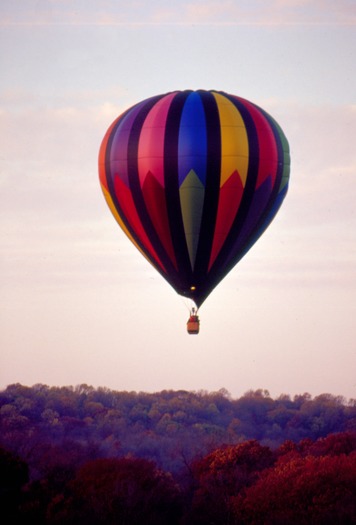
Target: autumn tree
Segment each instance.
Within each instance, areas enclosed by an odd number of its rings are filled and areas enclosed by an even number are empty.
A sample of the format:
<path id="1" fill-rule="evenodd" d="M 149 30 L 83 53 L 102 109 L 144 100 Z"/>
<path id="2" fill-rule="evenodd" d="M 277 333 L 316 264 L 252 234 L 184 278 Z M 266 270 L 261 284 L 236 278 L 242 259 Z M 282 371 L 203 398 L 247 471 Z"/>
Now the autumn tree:
<path id="1" fill-rule="evenodd" d="M 287 461 L 279 461 L 276 466 L 263 472 L 255 484 L 249 487 L 244 495 L 239 495 L 234 498 L 233 511 L 235 522 L 253 525 L 352 525 L 356 523 L 356 452 L 349 455 L 343 454 L 335 456 L 302 456 L 291 458 Z"/>
<path id="2" fill-rule="evenodd" d="M 191 508 L 185 518 L 185 523 L 206 525 L 208 523 L 212 525 L 232 524 L 232 498 L 252 484 L 256 479 L 259 472 L 272 465 L 274 460 L 271 450 L 267 447 L 260 445 L 255 439 L 250 441 L 217 449 L 202 459 L 194 462 L 192 466 L 193 482 L 193 490 Z"/>
<path id="3" fill-rule="evenodd" d="M 62 523 L 80 525 L 143 525 L 174 525 L 179 523 L 180 513 L 180 496 L 179 491 L 171 476 L 156 468 L 152 462 L 146 460 L 134 458 L 123 458 L 119 459 L 100 459 L 89 462 L 79 469 L 76 477 L 68 486 L 69 492 L 65 495 L 58 495 L 52 502 L 48 511 L 48 523 L 61 525 Z"/>
<path id="4" fill-rule="evenodd" d="M 22 487 L 28 482 L 28 468 L 26 463 L 13 454 L 0 447 L 0 505 L 2 520 L 8 525 L 18 525 L 20 522 L 19 508 L 21 503 L 21 495 Z"/>

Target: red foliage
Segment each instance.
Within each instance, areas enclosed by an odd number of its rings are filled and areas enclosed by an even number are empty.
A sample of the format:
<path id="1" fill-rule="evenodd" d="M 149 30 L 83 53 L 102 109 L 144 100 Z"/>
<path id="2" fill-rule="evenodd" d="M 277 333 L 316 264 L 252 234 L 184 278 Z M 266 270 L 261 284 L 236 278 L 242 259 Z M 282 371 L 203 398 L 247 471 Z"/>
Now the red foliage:
<path id="1" fill-rule="evenodd" d="M 256 480 L 258 472 L 272 465 L 273 461 L 273 455 L 270 449 L 261 445 L 254 440 L 239 444 L 217 449 L 201 460 L 194 463 L 192 469 L 196 484 L 193 496 L 191 510 L 186 518 L 187 523 L 202 524 L 206 523 L 219 525 L 223 523 L 229 523 L 231 518 L 231 498 L 250 485 Z"/>
<path id="2" fill-rule="evenodd" d="M 79 470 L 76 477 L 69 485 L 70 495 L 65 497 L 59 495 L 53 501 L 49 511 L 49 523 L 53 524 L 72 523 L 77 525 L 120 524 L 140 525 L 144 523 L 148 525 L 162 525 L 178 523 L 180 510 L 179 501 L 179 492 L 171 476 L 157 469 L 152 462 L 146 460 L 133 458 L 122 458 L 120 459 L 100 459 L 89 462 Z"/>
<path id="3" fill-rule="evenodd" d="M 234 515 L 237 523 L 242 522 L 251 525 L 311 525 L 351 525 L 356 523 L 356 451 L 348 456 L 344 454 L 337 456 L 324 456 L 316 457 L 310 456 L 295 458 L 288 461 L 280 461 L 275 467 L 264 472 L 256 483 L 248 488 L 245 495 L 234 498 Z"/>
<path id="4" fill-rule="evenodd" d="M 322 456 L 327 455 L 334 456 L 344 454 L 350 454 L 351 452 L 356 450 L 356 433 L 348 432 L 343 433 L 331 434 L 324 438 L 320 438 L 313 442 L 311 440 L 305 448 L 304 453 L 310 454 L 314 456 Z"/>

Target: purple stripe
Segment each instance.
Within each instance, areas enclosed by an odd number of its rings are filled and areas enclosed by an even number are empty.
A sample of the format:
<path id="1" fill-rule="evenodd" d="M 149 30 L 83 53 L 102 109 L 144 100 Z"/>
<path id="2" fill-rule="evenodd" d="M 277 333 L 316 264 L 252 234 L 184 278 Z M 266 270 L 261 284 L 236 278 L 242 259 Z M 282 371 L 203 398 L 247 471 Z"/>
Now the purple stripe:
<path id="1" fill-rule="evenodd" d="M 128 144 L 132 126 L 137 115 L 143 106 L 149 101 L 145 100 L 132 108 L 122 118 L 119 122 L 114 134 L 111 146 L 110 155 L 110 175 L 113 180 L 115 176 L 119 176 L 122 181 L 129 187 L 128 166 L 129 155 L 128 154 Z"/>

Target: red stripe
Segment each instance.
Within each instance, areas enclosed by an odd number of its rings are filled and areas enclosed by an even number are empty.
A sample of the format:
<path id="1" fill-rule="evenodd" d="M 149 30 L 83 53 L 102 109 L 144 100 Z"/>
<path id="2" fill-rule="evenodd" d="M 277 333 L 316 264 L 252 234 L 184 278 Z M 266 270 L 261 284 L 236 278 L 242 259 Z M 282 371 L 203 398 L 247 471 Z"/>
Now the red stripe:
<path id="1" fill-rule="evenodd" d="M 224 243 L 232 225 L 238 211 L 241 201 L 244 189 L 239 175 L 236 170 L 226 181 L 220 189 L 218 209 L 213 242 L 209 264 L 208 271 L 209 271 Z"/>
<path id="2" fill-rule="evenodd" d="M 248 110 L 255 124 L 258 138 L 259 156 L 259 165 L 256 183 L 256 188 L 260 187 L 270 175 L 272 179 L 272 186 L 274 186 L 276 180 L 278 164 L 278 152 L 274 134 L 268 121 L 258 107 L 245 99 L 237 98 L 241 101 Z"/>
<path id="3" fill-rule="evenodd" d="M 121 209 L 123 215 L 143 246 L 149 259 L 157 263 L 162 270 L 166 273 L 166 270 L 163 265 L 153 247 L 143 227 L 137 212 L 130 190 L 116 173 L 114 179 L 115 194 Z"/>
<path id="4" fill-rule="evenodd" d="M 178 271 L 174 250 L 171 238 L 166 202 L 165 191 L 151 172 L 146 175 L 142 190 L 142 191 L 147 209 L 158 236 L 167 253 L 176 269 Z"/>

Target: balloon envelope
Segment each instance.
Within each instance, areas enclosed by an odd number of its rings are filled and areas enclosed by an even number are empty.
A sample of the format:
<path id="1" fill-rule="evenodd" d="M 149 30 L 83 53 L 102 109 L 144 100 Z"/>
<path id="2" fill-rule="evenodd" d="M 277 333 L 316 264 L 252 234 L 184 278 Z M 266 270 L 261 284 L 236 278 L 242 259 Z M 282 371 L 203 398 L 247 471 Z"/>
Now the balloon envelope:
<path id="1" fill-rule="evenodd" d="M 193 91 L 187 90 L 158 95 L 145 100 L 128 109 L 113 122 L 103 140 L 99 155 L 99 173 L 102 190 L 113 215 L 125 233 L 141 252 L 179 294 L 191 298 L 199 307 L 214 288 L 245 254 L 260 236 L 275 216 L 287 192 L 290 167 L 289 145 L 281 129 L 274 119 L 259 107 L 243 98 L 217 91 Z"/>

